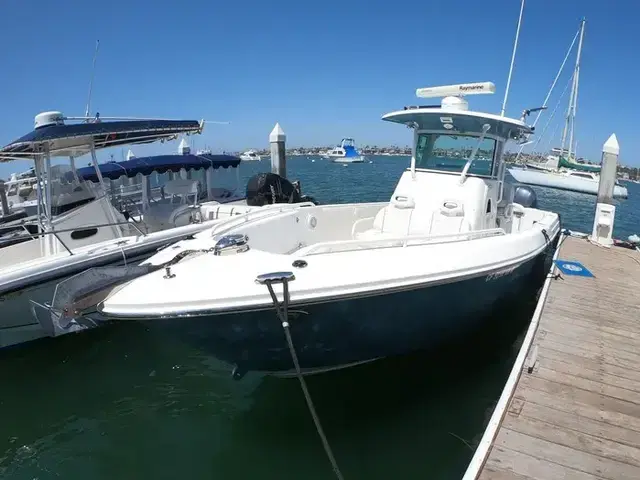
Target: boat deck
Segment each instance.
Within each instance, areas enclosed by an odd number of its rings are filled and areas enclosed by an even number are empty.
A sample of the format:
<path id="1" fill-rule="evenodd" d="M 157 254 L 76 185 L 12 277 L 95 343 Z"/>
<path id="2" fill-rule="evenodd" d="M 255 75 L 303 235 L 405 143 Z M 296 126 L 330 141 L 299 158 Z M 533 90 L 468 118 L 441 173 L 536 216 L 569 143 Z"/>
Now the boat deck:
<path id="1" fill-rule="evenodd" d="M 640 479 L 640 252 L 618 247 L 607 249 L 578 238 L 566 237 L 559 250 L 557 260 L 578 261 L 592 273 L 591 277 L 560 273 L 561 278 L 551 278 L 542 293 L 537 310 L 542 309 L 536 331 L 534 323 L 527 336 L 533 339 L 528 348 L 520 353 L 523 363 L 515 366 L 510 379 L 515 382 L 515 391 L 507 384 L 501 400 L 504 410 L 500 412 L 500 401 L 464 479 L 501 480 L 514 479 Z"/>

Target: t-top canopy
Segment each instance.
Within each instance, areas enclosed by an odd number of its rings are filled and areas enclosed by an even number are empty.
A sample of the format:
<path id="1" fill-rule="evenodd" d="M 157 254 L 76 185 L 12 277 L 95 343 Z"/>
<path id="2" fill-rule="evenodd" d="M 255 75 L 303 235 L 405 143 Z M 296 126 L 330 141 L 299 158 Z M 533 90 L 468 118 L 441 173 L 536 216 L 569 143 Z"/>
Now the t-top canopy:
<path id="1" fill-rule="evenodd" d="M 44 154 L 47 146 L 51 156 L 80 156 L 89 152 L 92 145 L 96 149 L 132 144 L 150 143 L 160 140 L 172 140 L 179 134 L 201 133 L 203 124 L 194 120 L 137 120 L 101 121 L 97 120 L 91 123 L 64 124 L 60 123 L 47 125 L 38 128 L 0 149 L 0 162 L 31 157 Z"/>
<path id="2" fill-rule="evenodd" d="M 485 124 L 491 126 L 486 134 L 513 140 L 521 140 L 525 135 L 533 133 L 533 129 L 521 121 L 493 114 L 470 111 L 428 107 L 410 107 L 404 110 L 389 113 L 382 116 L 383 120 L 399 123 L 422 130 L 429 130 L 448 131 L 452 135 L 481 135 Z"/>
<path id="3" fill-rule="evenodd" d="M 103 178 L 115 180 L 122 176 L 133 177 L 140 173 L 147 176 L 153 172 L 164 173 L 168 171 L 178 172 L 182 169 L 188 170 L 193 169 L 197 170 L 211 168 L 216 169 L 221 168 L 238 167 L 241 161 L 239 157 L 223 154 L 218 155 L 206 153 L 198 155 L 188 154 L 174 154 L 143 157 L 134 157 L 129 160 L 99 164 L 99 168 Z M 78 178 L 86 181 L 99 182 L 96 171 L 92 166 L 77 169 Z M 73 178 L 73 172 L 66 172 L 66 177 L 70 182 Z"/>

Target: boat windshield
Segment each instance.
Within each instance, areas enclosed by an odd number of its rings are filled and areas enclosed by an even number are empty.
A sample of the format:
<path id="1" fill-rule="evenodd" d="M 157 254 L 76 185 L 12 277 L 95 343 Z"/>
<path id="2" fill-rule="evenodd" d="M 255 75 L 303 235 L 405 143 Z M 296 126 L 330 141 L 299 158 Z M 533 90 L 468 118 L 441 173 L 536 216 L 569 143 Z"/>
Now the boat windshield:
<path id="1" fill-rule="evenodd" d="M 478 143 L 479 136 L 429 133 L 421 133 L 418 138 L 416 149 L 416 168 L 457 173 L 462 172 L 468 158 Z M 474 159 L 468 171 L 469 175 L 492 176 L 496 144 L 496 140 L 485 137 L 480 143 Z"/>

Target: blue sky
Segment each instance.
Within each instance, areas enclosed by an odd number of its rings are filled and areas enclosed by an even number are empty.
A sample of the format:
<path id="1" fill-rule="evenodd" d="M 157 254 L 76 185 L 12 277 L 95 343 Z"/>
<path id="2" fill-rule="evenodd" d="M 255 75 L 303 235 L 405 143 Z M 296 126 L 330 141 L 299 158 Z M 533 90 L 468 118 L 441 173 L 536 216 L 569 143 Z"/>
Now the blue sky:
<path id="1" fill-rule="evenodd" d="M 0 143 L 4 145 L 30 130 L 36 112 L 59 109 L 68 115 L 84 114 L 95 39 L 101 40 L 91 110 L 105 116 L 136 116 L 225 120 L 231 125 L 207 125 L 195 146 L 209 145 L 214 151 L 267 147 L 269 132 L 277 120 L 288 135 L 288 146 L 332 144 L 349 135 L 360 144 L 408 144 L 411 138 L 408 129 L 379 120 L 382 114 L 416 102 L 415 89 L 423 86 L 493 80 L 498 90 L 494 96 L 469 97 L 471 108 L 498 113 L 502 101 L 520 4 L 520 0 L 451 1 L 327 0 L 319 2 L 284 0 L 277 2 L 250 0 L 239 2 L 195 0 L 150 2 L 113 0 L 99 3 L 82 0 L 5 0 L 2 6 L 0 98 Z M 636 132 L 639 69 L 638 59 L 640 2 L 629 0 L 527 0 L 507 113 L 518 118 L 523 108 L 540 106 L 583 15 L 587 19 L 576 124 L 579 154 L 598 160 L 601 145 L 613 131 L 619 136 L 622 163 L 640 166 L 640 136 Z M 0 177 L 22 168 L 0 164 Z M 566 81 L 561 80 L 549 106 L 553 107 Z"/>

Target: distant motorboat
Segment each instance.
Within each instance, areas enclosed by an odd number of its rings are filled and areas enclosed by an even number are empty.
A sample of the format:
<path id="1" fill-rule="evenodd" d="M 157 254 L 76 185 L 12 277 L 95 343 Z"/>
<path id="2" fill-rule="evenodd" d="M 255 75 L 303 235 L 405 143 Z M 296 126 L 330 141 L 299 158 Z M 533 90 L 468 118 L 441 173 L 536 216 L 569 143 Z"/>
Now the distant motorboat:
<path id="1" fill-rule="evenodd" d="M 253 150 L 247 150 L 240 155 L 240 159 L 244 161 L 259 161 L 261 160 L 261 156 L 257 154 L 258 153 Z"/>
<path id="2" fill-rule="evenodd" d="M 343 138 L 340 145 L 334 148 L 326 153 L 327 158 L 331 159 L 335 163 L 364 163 L 364 156 L 360 154 L 356 148 L 354 139 L 350 138 Z"/>

